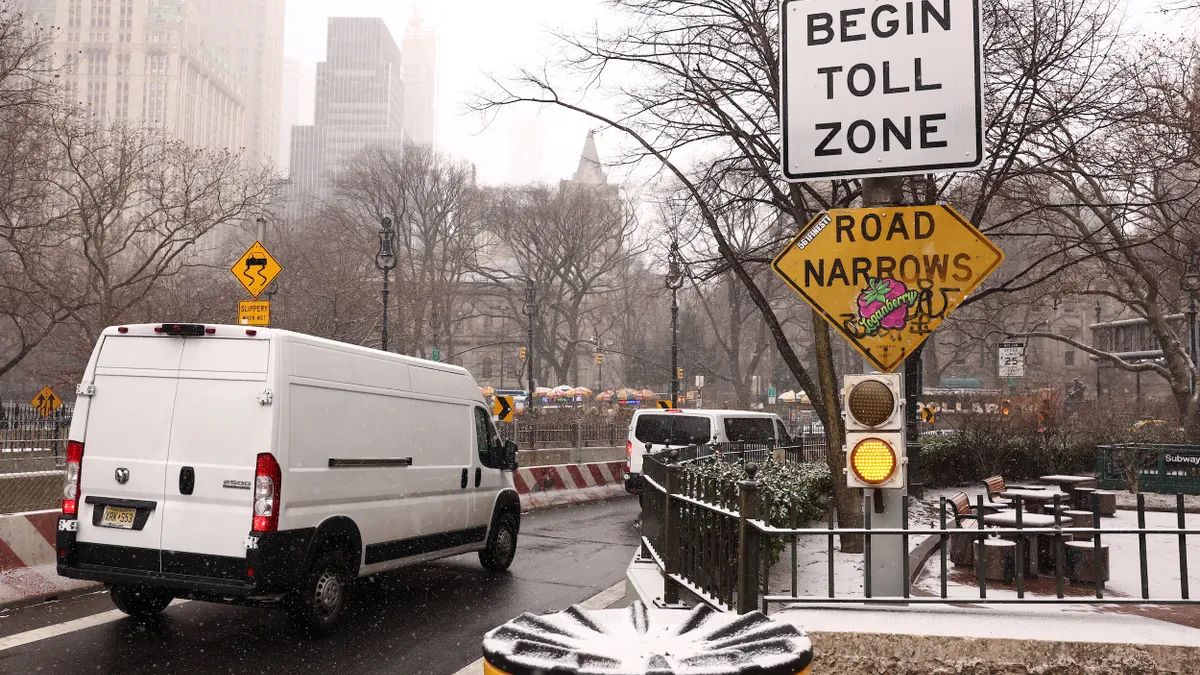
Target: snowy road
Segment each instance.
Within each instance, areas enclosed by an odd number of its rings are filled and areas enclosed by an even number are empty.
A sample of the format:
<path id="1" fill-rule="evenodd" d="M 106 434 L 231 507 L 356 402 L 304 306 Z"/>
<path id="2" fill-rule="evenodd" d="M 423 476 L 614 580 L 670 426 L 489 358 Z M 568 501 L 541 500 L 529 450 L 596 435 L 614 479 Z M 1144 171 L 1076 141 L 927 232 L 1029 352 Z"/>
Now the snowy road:
<path id="1" fill-rule="evenodd" d="M 0 673 L 90 673 L 122 675 L 334 674 L 338 675 L 411 674 L 449 675 L 479 657 L 482 633 L 526 611 L 538 612 L 562 608 L 590 597 L 621 580 L 637 543 L 637 501 L 623 499 L 524 515 L 518 553 L 510 574 L 495 576 L 484 574 L 474 554 L 414 568 L 357 585 L 350 615 L 337 633 L 326 640 L 305 641 L 290 629 L 283 612 L 190 602 L 170 607 L 159 620 L 142 624 L 108 613 L 114 609 L 106 594 L 94 594 L 37 607 L 0 612 Z"/>

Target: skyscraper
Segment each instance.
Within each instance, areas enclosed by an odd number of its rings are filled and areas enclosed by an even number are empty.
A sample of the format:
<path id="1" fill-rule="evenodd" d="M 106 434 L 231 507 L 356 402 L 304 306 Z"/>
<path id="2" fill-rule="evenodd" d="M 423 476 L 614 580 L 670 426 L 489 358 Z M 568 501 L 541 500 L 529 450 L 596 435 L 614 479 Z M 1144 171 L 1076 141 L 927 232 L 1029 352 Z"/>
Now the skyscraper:
<path id="1" fill-rule="evenodd" d="M 308 126 L 313 124 L 315 97 L 315 81 L 311 69 L 303 63 L 295 60 L 288 60 L 284 62 L 279 129 L 279 146 L 278 155 L 279 166 L 286 170 L 290 168 L 292 128 L 302 125 Z"/>
<path id="2" fill-rule="evenodd" d="M 284 20 L 285 0 L 195 0 L 202 18 L 205 42 L 231 64 L 240 76 L 245 106 L 244 127 L 244 143 L 246 155 L 251 160 L 280 167 L 279 159 L 276 155 L 280 121 L 278 114 L 282 92 L 282 77 L 284 46 Z"/>
<path id="3" fill-rule="evenodd" d="M 432 145 L 436 143 L 437 91 L 437 33 L 430 27 L 425 26 L 420 16 L 414 16 L 410 21 L 403 38 L 403 79 L 405 87 L 405 106 L 404 129 L 410 140 L 416 143 Z"/>
<path id="4" fill-rule="evenodd" d="M 405 137 L 403 126 L 405 90 L 401 77 L 401 52 L 381 18 L 329 18 L 326 61 L 317 64 L 314 125 L 294 127 L 292 133 L 291 176 L 292 215 L 296 215 L 297 204 L 308 198 L 328 198 L 340 170 L 348 159 L 370 145 L 402 144 Z"/>
<path id="5" fill-rule="evenodd" d="M 57 27 L 54 48 L 66 65 L 63 84 L 69 99 L 89 107 L 93 116 L 102 121 L 147 122 L 196 147 L 243 149 L 249 161 L 266 161 L 274 153 L 282 62 L 284 0 L 28 0 L 25 4 L 30 20 Z M 271 143 L 264 145 L 264 134 L 270 134 Z"/>

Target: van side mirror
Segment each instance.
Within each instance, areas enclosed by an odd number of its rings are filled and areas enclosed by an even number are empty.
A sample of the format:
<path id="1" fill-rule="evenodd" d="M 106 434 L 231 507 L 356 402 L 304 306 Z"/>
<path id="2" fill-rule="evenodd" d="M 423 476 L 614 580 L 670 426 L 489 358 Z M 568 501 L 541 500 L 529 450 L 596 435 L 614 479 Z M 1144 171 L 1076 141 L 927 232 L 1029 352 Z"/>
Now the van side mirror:
<path id="1" fill-rule="evenodd" d="M 510 470 L 515 471 L 518 467 L 517 455 L 519 450 L 515 441 L 511 440 L 507 440 L 502 443 L 501 451 L 502 463 L 506 470 Z"/>

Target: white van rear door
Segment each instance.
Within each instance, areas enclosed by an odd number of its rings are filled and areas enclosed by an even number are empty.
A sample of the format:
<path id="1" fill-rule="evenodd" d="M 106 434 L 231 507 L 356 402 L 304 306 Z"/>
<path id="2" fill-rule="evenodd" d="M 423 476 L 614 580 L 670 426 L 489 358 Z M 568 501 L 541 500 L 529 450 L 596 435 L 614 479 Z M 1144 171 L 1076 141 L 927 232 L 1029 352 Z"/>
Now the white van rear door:
<path id="1" fill-rule="evenodd" d="M 128 566 L 158 570 L 166 467 L 179 364 L 184 342 L 159 338 L 105 336 L 97 358 L 94 379 L 95 392 L 89 403 L 84 441 L 78 539 L 80 543 L 153 550 L 140 554 L 129 553 L 138 560 L 125 560 Z M 116 550 L 99 548 L 90 563 L 117 564 Z"/>
<path id="2" fill-rule="evenodd" d="M 241 569 L 230 560 L 229 570 L 202 569 L 211 562 L 194 554 L 244 559 L 245 543 L 252 526 L 253 486 L 257 454 L 271 451 L 272 406 L 260 403 L 259 398 L 266 388 L 271 342 L 264 340 L 194 338 L 186 340 L 181 361 L 166 472 L 162 535 L 163 571 L 221 576 Z"/>

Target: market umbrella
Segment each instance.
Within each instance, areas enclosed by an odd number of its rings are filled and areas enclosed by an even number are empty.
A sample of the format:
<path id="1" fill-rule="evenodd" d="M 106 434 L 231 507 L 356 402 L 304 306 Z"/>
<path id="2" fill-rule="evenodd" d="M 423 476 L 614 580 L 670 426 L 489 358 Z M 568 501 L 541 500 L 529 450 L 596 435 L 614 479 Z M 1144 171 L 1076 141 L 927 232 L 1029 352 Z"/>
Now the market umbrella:
<path id="1" fill-rule="evenodd" d="M 578 387 L 574 389 L 574 396 L 581 397 L 592 396 L 594 392 L 590 389 L 586 387 Z"/>
<path id="2" fill-rule="evenodd" d="M 639 398 L 643 400 L 650 400 L 655 398 L 656 394 L 652 390 L 644 389 L 637 392 Z"/>
<path id="3" fill-rule="evenodd" d="M 625 388 L 617 390 L 616 397 L 618 401 L 624 401 L 628 400 L 632 398 L 637 398 L 637 391 Z"/>
<path id="4" fill-rule="evenodd" d="M 784 392 L 777 397 L 777 401 L 790 403 L 797 401 L 797 396 L 795 391 L 789 391 Z"/>
<path id="5" fill-rule="evenodd" d="M 483 397 L 487 398 L 495 396 L 495 389 L 490 386 L 483 386 L 485 387 L 480 387 L 480 391 Z"/>
<path id="6" fill-rule="evenodd" d="M 601 393 L 595 397 L 595 402 L 611 403 L 614 399 L 614 393 L 612 390 L 608 390 Z"/>

